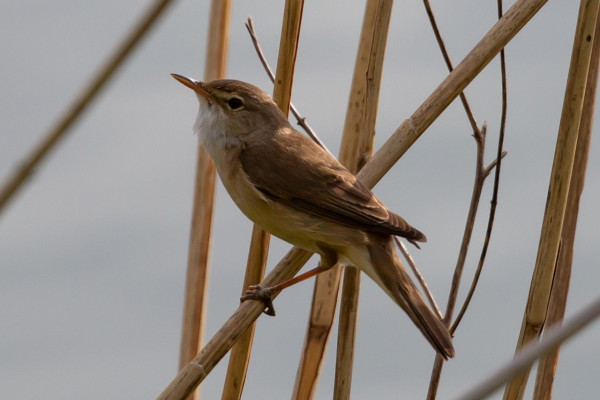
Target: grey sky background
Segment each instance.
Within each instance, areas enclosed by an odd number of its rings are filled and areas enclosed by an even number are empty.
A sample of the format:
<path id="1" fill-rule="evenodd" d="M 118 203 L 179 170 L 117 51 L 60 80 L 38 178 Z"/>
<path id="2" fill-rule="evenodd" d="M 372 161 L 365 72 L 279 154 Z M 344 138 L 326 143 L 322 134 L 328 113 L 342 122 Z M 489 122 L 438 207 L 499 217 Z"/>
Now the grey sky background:
<path id="1" fill-rule="evenodd" d="M 131 59 L 0 218 L 0 399 L 154 399 L 176 374 L 197 139 L 191 133 L 198 105 L 194 95 L 168 75 L 174 72 L 202 79 L 209 2 L 185 0 L 175 3 Z M 577 15 L 577 2 L 550 1 L 507 47 L 509 111 L 498 210 L 488 260 L 472 305 L 455 336 L 456 358 L 445 366 L 439 392 L 440 400 L 454 397 L 513 357 L 535 259 Z M 147 1 L 0 1 L 0 179 L 11 171 L 64 109 L 146 6 Z M 441 307 L 445 305 L 471 193 L 476 148 L 461 105 L 455 101 L 375 188 L 375 193 L 391 208 L 428 235 L 429 242 L 414 254 Z M 337 154 L 365 2 L 308 2 L 305 7 L 292 99 L 331 150 Z M 425 397 L 434 353 L 405 315 L 374 283 L 363 279 L 352 395 L 354 399 L 416 399 Z M 377 128 L 377 148 L 448 74 L 420 2 L 396 2 L 392 16 Z M 312 280 L 285 291 L 276 301 L 277 318 L 259 318 L 244 398 L 268 400 L 290 398 L 312 296 Z M 251 226 L 219 185 L 215 213 L 206 334 L 209 339 L 238 306 Z M 248 81 L 272 91 L 243 25 L 247 16 L 252 15 L 265 53 L 275 66 L 284 2 L 234 2 L 231 26 L 228 77 Z M 581 205 L 568 316 L 598 296 L 599 141 L 592 140 L 588 177 Z M 555 386 L 555 398 L 595 399 L 599 394 L 600 324 L 596 324 L 562 348 Z M 495 2 L 432 2 L 453 61 L 457 64 L 496 21 Z M 487 163 L 494 158 L 500 114 L 500 79 L 497 59 L 466 90 L 478 123 L 488 122 Z M 464 298 L 481 248 L 491 193 L 491 178 L 485 188 L 461 292 Z M 315 398 L 331 399 L 334 376 L 335 329 Z M 220 398 L 227 356 L 202 384 L 205 399 Z M 268 270 L 290 247 L 273 238 Z"/>

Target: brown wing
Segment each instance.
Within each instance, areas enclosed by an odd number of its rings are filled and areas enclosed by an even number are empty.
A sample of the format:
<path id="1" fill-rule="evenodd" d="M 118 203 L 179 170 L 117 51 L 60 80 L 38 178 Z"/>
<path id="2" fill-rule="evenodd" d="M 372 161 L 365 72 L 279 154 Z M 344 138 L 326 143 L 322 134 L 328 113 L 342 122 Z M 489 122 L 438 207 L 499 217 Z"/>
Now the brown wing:
<path id="1" fill-rule="evenodd" d="M 259 191 L 272 200 L 281 202 L 293 208 L 342 224 L 369 231 L 402 236 L 412 241 L 426 241 L 426 237 L 399 216 L 387 210 L 384 204 L 380 201 L 344 167 L 333 157 L 307 137 L 290 129 L 256 142 L 252 141 L 240 155 L 243 168 L 249 179 Z"/>

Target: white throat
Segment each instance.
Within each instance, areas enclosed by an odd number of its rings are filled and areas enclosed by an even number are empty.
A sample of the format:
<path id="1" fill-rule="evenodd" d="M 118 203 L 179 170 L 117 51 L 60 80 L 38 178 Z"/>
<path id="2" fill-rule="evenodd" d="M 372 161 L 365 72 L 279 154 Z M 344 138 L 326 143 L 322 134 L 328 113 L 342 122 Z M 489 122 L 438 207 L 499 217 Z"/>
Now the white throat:
<path id="1" fill-rule="evenodd" d="M 214 129 L 217 124 L 217 117 L 212 109 L 214 106 L 209 106 L 208 102 L 200 95 L 198 95 L 199 105 L 199 110 L 193 128 L 194 133 L 198 135 L 202 143 L 205 144 L 206 140 L 208 140 L 210 135 L 217 131 Z"/>
<path id="2" fill-rule="evenodd" d="M 226 161 L 230 148 L 239 145 L 239 139 L 227 134 L 225 125 L 223 122 L 221 112 L 218 105 L 214 104 L 210 105 L 202 96 L 198 95 L 199 101 L 199 110 L 193 127 L 194 133 L 198 135 L 202 144 L 212 157 L 214 162 L 218 165 Z"/>

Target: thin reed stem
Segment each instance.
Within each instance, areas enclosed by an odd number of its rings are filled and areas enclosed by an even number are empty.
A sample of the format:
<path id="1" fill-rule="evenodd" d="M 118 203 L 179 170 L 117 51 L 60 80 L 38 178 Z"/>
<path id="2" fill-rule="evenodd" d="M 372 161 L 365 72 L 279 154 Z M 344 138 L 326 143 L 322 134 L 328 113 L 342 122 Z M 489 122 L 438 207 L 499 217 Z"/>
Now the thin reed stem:
<path id="1" fill-rule="evenodd" d="M 408 251 L 405 245 L 396 237 L 394 237 L 395 242 L 398 247 L 405 258 L 417 280 L 422 288 L 425 295 L 429 302 L 432 309 L 439 319 L 443 319 L 442 314 L 430 290 L 428 285 L 419 270 L 413 258 Z"/>
<path id="2" fill-rule="evenodd" d="M 339 159 L 351 172 L 356 173 L 372 153 L 380 86 L 387 35 L 393 0 L 369 0 L 366 4 L 345 121 Z M 303 350 L 292 399 L 309 399 L 316 387 L 336 309 L 341 271 L 339 266 L 317 276 Z M 336 399 L 348 398 L 352 377 L 354 345 L 360 283 L 360 272 L 347 267 L 346 271 L 351 271 L 344 279 L 345 290 L 342 294 L 342 303 L 349 312 L 341 313 L 338 332 L 338 350 L 343 353 L 337 355 L 336 377 L 334 392 Z"/>
<path id="3" fill-rule="evenodd" d="M 579 130 L 583 107 L 583 100 L 587 83 L 593 41 L 591 39 L 595 31 L 596 21 L 600 0 L 581 0 L 567 84 L 550 180 L 548 197 L 543 220 L 537 256 L 526 307 L 517 345 L 517 352 L 526 344 L 537 339 L 546 321 L 548 304 L 555 274 L 555 269 L 569 192 L 569 188 L 573 169 Z M 504 393 L 504 400 L 519 399 L 523 397 L 529 373 L 528 368 L 524 373 L 508 384 Z"/>
<path id="4" fill-rule="evenodd" d="M 189 242 L 188 256 L 179 360 L 179 367 L 184 368 L 190 360 L 194 358 L 202 346 L 204 331 L 209 268 L 209 259 L 211 242 L 213 213 L 216 181 L 216 170 L 211 158 L 198 141 L 194 195 Z M 229 21 L 231 6 L 231 0 L 213 0 L 210 13 L 211 17 L 208 35 L 204 76 L 207 81 L 225 77 L 226 72 L 229 26 Z M 199 390 L 189 397 L 189 400 L 199 399 Z"/>
<path id="5" fill-rule="evenodd" d="M 506 67 L 505 52 L 503 48 L 500 52 L 501 84 L 502 88 L 501 99 L 501 118 L 496 158 L 493 163 L 488 166 L 485 171 L 485 176 L 489 175 L 492 169 L 495 169 L 492 198 L 490 202 L 490 209 L 484 242 L 481 252 L 477 268 L 470 287 L 464 302 L 450 330 L 451 334 L 455 332 L 469 305 L 475 290 L 484 265 L 491 237 L 498 199 L 498 195 L 502 160 L 506 154 L 503 148 L 505 133 L 508 103 L 507 102 L 507 86 Z M 498 18 L 502 17 L 503 11 L 502 0 L 497 0 Z"/>
<path id="6" fill-rule="evenodd" d="M 594 114 L 597 87 L 600 56 L 600 9 L 599 9 L 594 36 L 590 68 L 588 72 L 588 81 L 586 89 L 575 157 L 573 173 L 569 189 L 569 197 L 567 201 L 567 208 L 561 236 L 561 245 L 550 296 L 546 326 L 551 327 L 561 322 L 564 317 L 569 289 L 574 249 L 575 237 L 580 200 L 583 191 L 588 160 Z M 557 347 L 539 361 L 533 398 L 541 400 L 551 399 L 553 384 L 559 357 L 560 347 Z"/>
<path id="7" fill-rule="evenodd" d="M 284 11 L 275 84 L 273 98 L 279 107 L 287 116 L 290 105 L 294 70 L 300 31 L 303 6 L 303 1 L 287 1 Z M 254 323 L 250 328 L 246 331 L 232 349 L 221 400 L 236 400 L 241 398 L 253 341 Z M 266 265 L 270 239 L 270 234 L 264 231 L 254 224 L 244 283 L 246 287 L 259 283 L 263 278 Z"/>

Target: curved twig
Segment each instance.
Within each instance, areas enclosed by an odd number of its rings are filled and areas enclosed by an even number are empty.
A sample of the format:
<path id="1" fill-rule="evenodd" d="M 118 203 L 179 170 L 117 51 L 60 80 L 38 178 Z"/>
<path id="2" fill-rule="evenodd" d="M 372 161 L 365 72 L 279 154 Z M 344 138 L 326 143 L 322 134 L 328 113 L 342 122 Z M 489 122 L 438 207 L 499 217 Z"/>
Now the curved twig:
<path id="1" fill-rule="evenodd" d="M 507 111 L 507 86 L 506 75 L 505 52 L 501 49 L 500 54 L 501 80 L 502 88 L 502 102 L 501 121 L 497 151 L 497 157 L 495 161 L 486 168 L 487 174 L 491 173 L 491 169 L 495 167 L 495 172 L 492 198 L 490 204 L 490 210 L 484 243 L 482 249 L 477 269 L 474 276 L 472 283 L 464 303 L 459 312 L 456 319 L 450 330 L 451 334 L 456 330 L 470 303 L 476 287 L 484 264 L 488 249 L 495 217 L 502 160 L 506 153 L 503 149 Z M 502 0 L 497 0 L 498 10 L 498 18 L 502 17 Z"/>
<path id="2" fill-rule="evenodd" d="M 262 50 L 255 32 L 252 18 L 249 16 L 245 25 L 249 33 L 255 49 L 260 60 L 267 74 L 272 82 L 274 82 L 275 77 L 269 64 Z M 297 122 L 314 141 L 331 154 L 332 154 L 309 125 L 305 117 L 301 116 L 296 107 L 290 102 L 290 109 L 297 121 Z"/>
<path id="3" fill-rule="evenodd" d="M 429 0 L 423 0 L 426 11 L 435 36 L 441 51 L 442 55 L 447 66 L 449 71 L 452 71 L 454 67 L 448 53 L 444 42 L 436 22 L 432 9 L 430 5 Z M 465 94 L 462 91 L 459 95 L 469 121 L 473 131 L 477 132 L 479 129 Z"/>
<path id="4" fill-rule="evenodd" d="M 442 314 L 427 284 L 425 280 L 422 275 L 418 269 L 414 260 L 406 248 L 406 246 L 396 237 L 394 237 L 396 244 L 407 261 L 409 265 L 417 280 L 421 286 L 430 304 L 432 309 L 437 316 L 441 319 L 443 318 Z"/>
<path id="5" fill-rule="evenodd" d="M 485 123 L 480 131 L 477 126 L 464 92 L 459 94 L 473 131 L 473 135 L 477 144 L 477 161 L 476 174 L 468 217 L 458 258 L 451 286 L 444 322 L 450 326 L 460 283 L 479 202 L 484 182 L 493 168 L 497 166 L 496 171 L 490 214 L 484 243 L 478 266 L 466 299 L 461 308 L 457 319 L 450 329 L 452 335 L 469 305 L 483 267 L 490 239 L 496 209 L 500 167 L 501 161 L 505 154 L 502 149 L 506 116 L 506 73 L 504 61 L 504 51 L 501 49 L 502 103 L 502 118 L 497 156 L 495 160 L 485 168 L 483 161 L 486 131 Z M 428 0 L 423 0 L 431 24 L 448 69 L 452 71 L 453 67 Z M 433 366 L 427 398 L 435 399 L 444 361 L 440 356 L 436 355 Z M 498 18 L 502 17 L 502 2 L 498 0 Z"/>

